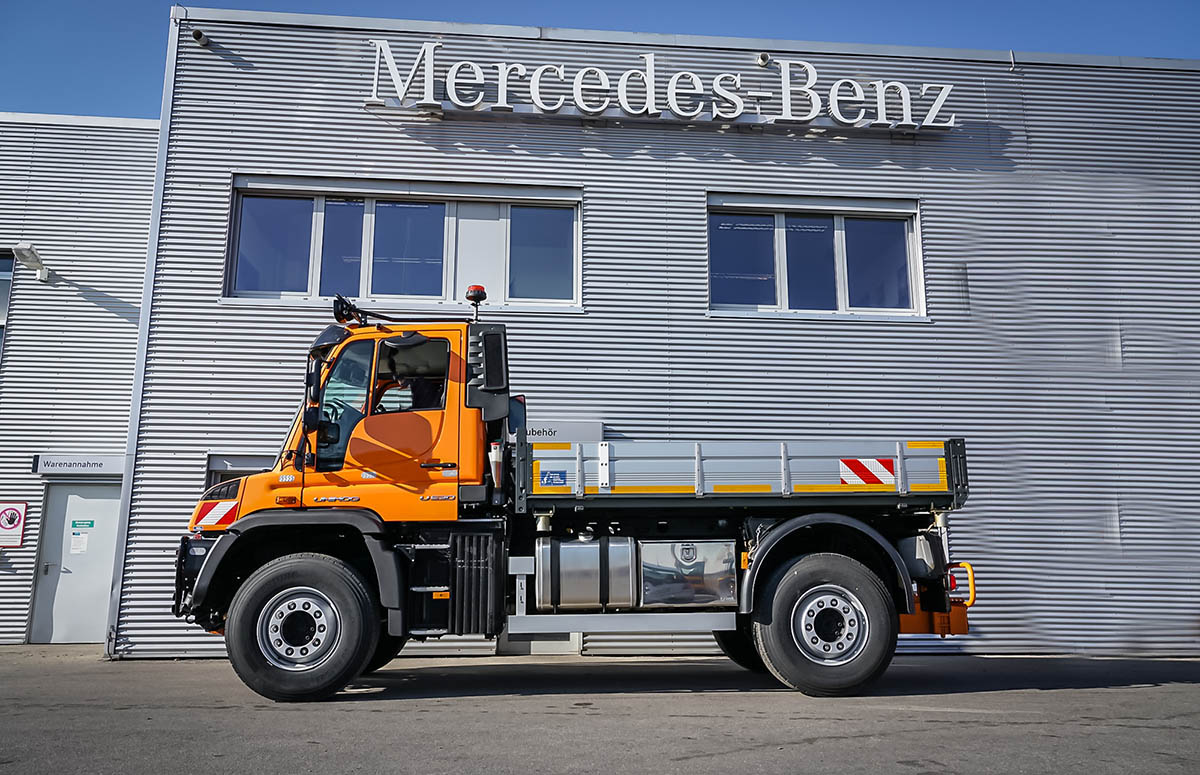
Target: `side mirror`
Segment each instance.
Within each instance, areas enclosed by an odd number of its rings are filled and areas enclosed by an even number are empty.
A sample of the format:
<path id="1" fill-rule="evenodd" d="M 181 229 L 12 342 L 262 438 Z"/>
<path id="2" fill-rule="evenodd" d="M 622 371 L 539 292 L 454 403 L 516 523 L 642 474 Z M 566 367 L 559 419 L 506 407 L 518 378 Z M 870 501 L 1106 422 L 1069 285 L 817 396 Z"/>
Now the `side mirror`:
<path id="1" fill-rule="evenodd" d="M 309 406 L 304 409 L 302 417 L 302 429 L 305 434 L 318 430 L 321 423 L 321 414 L 320 407 L 316 406 Z"/>
<path id="2" fill-rule="evenodd" d="M 319 403 L 320 395 L 320 375 L 318 363 L 314 360 L 311 368 L 306 374 L 306 389 L 309 402 L 314 403 Z"/>
<path id="3" fill-rule="evenodd" d="M 336 445 L 340 440 L 340 427 L 337 423 L 327 420 L 323 420 L 318 423 L 317 434 L 318 444 L 323 446 Z"/>

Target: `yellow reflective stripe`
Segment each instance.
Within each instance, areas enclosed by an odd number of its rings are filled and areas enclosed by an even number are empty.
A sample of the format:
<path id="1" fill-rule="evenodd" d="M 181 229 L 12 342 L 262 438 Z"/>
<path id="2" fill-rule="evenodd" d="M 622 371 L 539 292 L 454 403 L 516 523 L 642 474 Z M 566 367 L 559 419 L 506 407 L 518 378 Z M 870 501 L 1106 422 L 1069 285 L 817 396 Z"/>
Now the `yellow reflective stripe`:
<path id="1" fill-rule="evenodd" d="M 715 493 L 729 492 L 727 493 L 770 493 L 773 489 L 772 485 L 768 484 L 717 484 L 712 487 Z"/>
<path id="2" fill-rule="evenodd" d="M 793 492 L 893 492 L 897 489 L 894 484 L 884 484 L 879 484 L 797 484 L 793 485 Z"/>
<path id="3" fill-rule="evenodd" d="M 940 449 L 944 448 L 944 441 L 908 441 L 906 446 L 911 449 Z"/>
<path id="4" fill-rule="evenodd" d="M 573 445 L 570 443 L 534 443 L 532 446 L 533 450 L 571 450 Z"/>

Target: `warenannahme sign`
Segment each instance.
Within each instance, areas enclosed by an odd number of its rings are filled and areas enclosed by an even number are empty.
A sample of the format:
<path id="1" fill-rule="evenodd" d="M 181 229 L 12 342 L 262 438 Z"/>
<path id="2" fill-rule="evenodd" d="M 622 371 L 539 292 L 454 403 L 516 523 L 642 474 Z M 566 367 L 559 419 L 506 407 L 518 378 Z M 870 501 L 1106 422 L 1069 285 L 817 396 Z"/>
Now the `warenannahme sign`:
<path id="1" fill-rule="evenodd" d="M 641 65 L 616 74 L 590 65 L 572 69 L 563 64 L 533 64 L 460 60 L 448 64 L 442 84 L 449 106 L 436 97 L 439 41 L 425 42 L 411 61 L 397 62 L 387 40 L 369 40 L 375 51 L 374 78 L 368 104 L 383 105 L 388 94 L 384 77 L 389 78 L 399 105 L 469 111 L 487 111 L 580 115 L 593 118 L 612 114 L 644 119 L 728 122 L 740 120 L 747 112 L 748 103 L 779 105 L 777 115 L 755 115 L 764 123 L 809 123 L 826 116 L 839 126 L 912 130 L 953 128 L 957 117 L 945 107 L 953 85 L 926 82 L 912 87 L 900 81 L 836 79 L 826 88 L 818 88 L 818 70 L 809 62 L 799 59 L 773 59 L 765 53 L 756 56 L 755 65 L 772 73 L 773 88 L 743 88 L 743 73 L 723 72 L 706 79 L 691 71 L 661 72 L 654 53 L 640 54 Z M 513 103 L 519 83 L 529 95 L 529 103 Z M 485 103 L 485 94 L 495 94 L 495 102 Z"/>

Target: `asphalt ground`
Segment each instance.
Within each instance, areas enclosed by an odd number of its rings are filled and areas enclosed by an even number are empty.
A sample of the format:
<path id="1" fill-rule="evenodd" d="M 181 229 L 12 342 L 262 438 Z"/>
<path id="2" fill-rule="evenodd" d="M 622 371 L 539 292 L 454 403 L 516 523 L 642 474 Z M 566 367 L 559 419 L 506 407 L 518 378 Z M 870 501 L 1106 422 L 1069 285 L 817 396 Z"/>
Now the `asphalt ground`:
<path id="1" fill-rule="evenodd" d="M 246 690 L 223 660 L 103 662 L 92 647 L 0 647 L 0 773 L 39 773 L 437 773 L 800 773 L 1195 773 L 1200 772 L 1200 661 L 1060 658 L 899 657 L 868 697 L 816 699 L 780 689 L 771 679 L 745 671 L 720 658 L 513 657 L 399 660 L 330 701 L 312 704 L 274 704 Z"/>

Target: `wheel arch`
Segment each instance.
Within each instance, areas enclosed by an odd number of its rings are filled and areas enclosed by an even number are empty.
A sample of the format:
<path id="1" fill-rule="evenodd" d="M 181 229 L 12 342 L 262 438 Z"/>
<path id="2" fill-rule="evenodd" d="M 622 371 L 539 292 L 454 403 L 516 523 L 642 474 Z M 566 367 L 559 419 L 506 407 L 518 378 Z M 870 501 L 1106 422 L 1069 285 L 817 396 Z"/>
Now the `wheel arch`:
<path id="1" fill-rule="evenodd" d="M 787 560 L 812 552 L 837 551 L 861 562 L 878 575 L 891 593 L 898 612 L 912 613 L 913 605 L 911 576 L 899 552 L 882 534 L 863 521 L 839 513 L 814 513 L 790 519 L 771 529 L 755 551 L 754 562 L 743 573 L 739 596 L 739 613 L 749 614 L 754 610 L 759 584 Z"/>
<path id="2" fill-rule="evenodd" d="M 373 587 L 381 606 L 385 608 L 399 608 L 402 572 L 399 555 L 384 541 L 385 523 L 375 512 L 353 509 L 272 509 L 253 513 L 234 522 L 213 547 L 198 576 L 192 592 L 191 607 L 192 612 L 207 612 L 208 624 L 215 624 L 225 612 L 238 588 L 253 571 L 278 557 L 298 552 L 311 551 L 336 557 L 355 567 Z"/>

